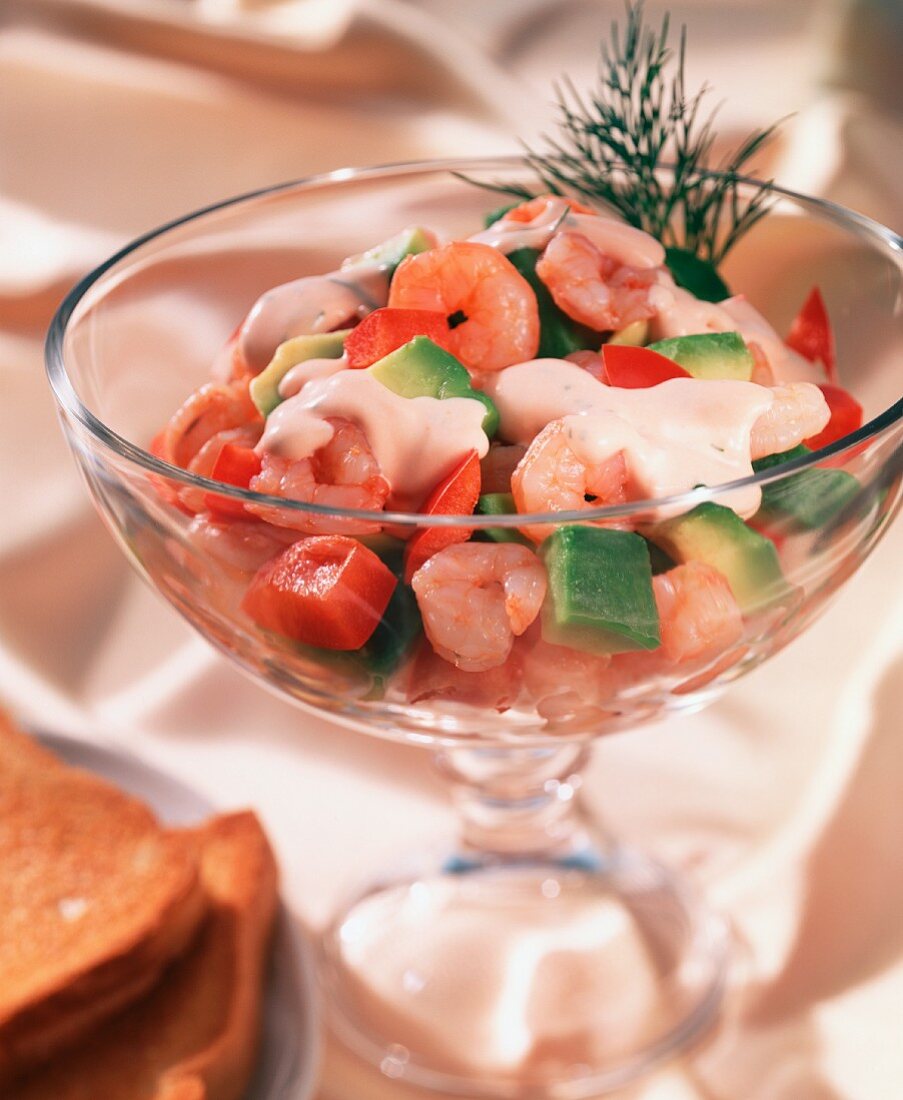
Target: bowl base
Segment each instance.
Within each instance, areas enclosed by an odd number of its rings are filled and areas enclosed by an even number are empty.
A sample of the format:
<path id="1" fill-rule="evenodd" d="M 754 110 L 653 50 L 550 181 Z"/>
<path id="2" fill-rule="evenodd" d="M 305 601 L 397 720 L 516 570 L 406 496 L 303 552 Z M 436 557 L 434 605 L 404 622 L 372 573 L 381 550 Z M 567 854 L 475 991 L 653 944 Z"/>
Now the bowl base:
<path id="1" fill-rule="evenodd" d="M 628 848 L 535 859 L 456 855 L 422 868 L 417 875 L 379 883 L 348 906 L 325 933 L 322 944 L 324 985 L 337 1038 L 388 1076 L 441 1092 L 475 1097 L 562 1098 L 593 1097 L 624 1086 L 690 1046 L 716 1018 L 724 992 L 729 940 L 725 923 L 703 906 L 678 875 Z"/>

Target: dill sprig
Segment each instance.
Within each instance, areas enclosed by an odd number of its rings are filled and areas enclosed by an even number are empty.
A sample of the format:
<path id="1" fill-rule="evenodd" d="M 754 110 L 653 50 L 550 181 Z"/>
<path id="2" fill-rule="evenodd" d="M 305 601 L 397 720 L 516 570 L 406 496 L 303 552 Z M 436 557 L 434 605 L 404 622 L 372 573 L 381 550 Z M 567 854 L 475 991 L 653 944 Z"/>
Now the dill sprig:
<path id="1" fill-rule="evenodd" d="M 780 123 L 751 132 L 720 164 L 711 165 L 717 109 L 706 112 L 709 85 L 689 96 L 685 84 L 686 27 L 682 28 L 676 53 L 670 45 L 670 20 L 666 13 L 658 31 L 649 30 L 643 23 L 643 0 L 628 0 L 626 25 L 623 35 L 617 22 L 612 23 L 610 43 L 602 44 L 597 88 L 583 96 L 566 77 L 554 87 L 558 109 L 559 137 L 541 136 L 546 148 L 538 153 L 525 144 L 525 158 L 547 191 L 570 194 L 610 205 L 631 224 L 653 235 L 667 247 L 685 250 L 716 267 L 747 231 L 768 212 L 772 180 L 752 184 L 743 194 L 747 165 L 773 135 Z M 519 184 L 481 183 L 486 188 L 523 199 L 536 193 Z"/>

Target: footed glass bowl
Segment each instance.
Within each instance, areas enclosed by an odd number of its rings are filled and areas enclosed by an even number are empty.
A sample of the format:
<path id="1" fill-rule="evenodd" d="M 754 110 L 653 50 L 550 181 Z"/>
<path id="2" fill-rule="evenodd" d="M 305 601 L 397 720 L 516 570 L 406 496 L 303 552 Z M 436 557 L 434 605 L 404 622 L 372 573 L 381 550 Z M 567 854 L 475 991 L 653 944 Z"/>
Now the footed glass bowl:
<path id="1" fill-rule="evenodd" d="M 582 1097 L 621 1086 L 692 1042 L 716 1017 L 726 978 L 729 936 L 682 877 L 598 831 L 579 809 L 580 772 L 594 737 L 635 727 L 669 710 L 694 711 L 801 633 L 869 554 L 899 506 L 901 494 L 903 287 L 900 237 L 873 222 L 825 202 L 777 190 L 775 209 L 734 250 L 723 274 L 783 332 L 813 284 L 821 286 L 835 328 L 840 379 L 866 407 L 864 427 L 822 450 L 771 467 L 741 482 L 656 501 L 542 516 L 431 516 L 322 509 L 223 485 L 154 458 L 149 442 L 191 392 L 206 381 L 228 335 L 264 290 L 304 275 L 322 273 L 410 224 L 423 224 L 448 237 L 466 237 L 477 230 L 493 198 L 460 177 L 528 179 L 522 161 L 510 158 L 346 170 L 231 200 L 151 232 L 105 263 L 71 292 L 53 322 L 47 346 L 48 371 L 65 432 L 100 514 L 138 571 L 203 635 L 249 675 L 298 702 L 368 732 L 431 748 L 461 816 L 458 844 L 365 887 L 337 916 L 323 938 L 323 978 L 338 1035 L 387 1075 L 466 1096 Z M 374 638 L 356 652 L 317 649 L 260 627 L 247 613 L 246 593 L 258 570 L 311 530 L 358 538 L 397 572 L 408 541 L 427 528 L 464 527 L 485 547 L 541 526 L 548 553 L 615 526 L 642 532 L 664 554 L 652 569 L 665 572 L 677 553 L 667 523 L 696 509 L 723 508 L 751 493 L 762 495 L 755 554 L 736 563 L 744 590 L 742 618 L 728 636 L 686 654 L 668 646 L 608 654 L 532 626 L 514 640 L 502 664 L 466 672 L 436 654 L 425 637 L 411 589 L 399 581 Z M 274 528 L 259 518 L 274 506 L 295 526 Z M 472 612 L 463 628 L 479 641 L 485 620 Z"/>

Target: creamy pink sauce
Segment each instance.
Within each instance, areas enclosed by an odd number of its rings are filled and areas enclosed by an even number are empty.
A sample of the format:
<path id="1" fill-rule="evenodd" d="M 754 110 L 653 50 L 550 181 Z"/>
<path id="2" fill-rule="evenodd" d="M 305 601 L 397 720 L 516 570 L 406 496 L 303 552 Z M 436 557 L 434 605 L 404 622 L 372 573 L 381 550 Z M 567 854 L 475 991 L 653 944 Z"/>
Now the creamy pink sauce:
<path id="1" fill-rule="evenodd" d="M 239 340 L 243 357 L 255 372 L 264 369 L 281 343 L 295 336 L 333 331 L 359 319 L 375 309 L 385 305 L 388 297 L 388 276 L 382 267 L 371 264 L 350 268 L 320 276 L 308 276 L 273 288 L 262 295 L 251 309 L 240 330 Z"/>
<path id="2" fill-rule="evenodd" d="M 476 450 L 481 458 L 488 452 L 488 440 L 482 428 L 485 406 L 472 398 L 400 397 L 364 370 L 347 370 L 307 381 L 299 393 L 280 404 L 267 418 L 265 431 L 256 449 L 295 459 L 307 457 L 329 441 L 334 433 L 326 418 L 343 417 L 359 425 L 365 433 L 382 472 L 391 485 L 390 507 L 417 509 L 429 493 L 469 450 Z"/>
<path id="3" fill-rule="evenodd" d="M 508 442 L 528 444 L 549 421 L 566 418 L 568 429 L 584 455 L 598 463 L 622 450 L 636 488 L 645 497 L 661 497 L 686 492 L 700 484 L 713 486 L 751 475 L 750 435 L 757 418 L 769 408 L 773 399 L 769 389 L 749 382 L 675 379 L 648 389 L 619 389 L 602 384 L 572 362 L 542 358 L 508 368 L 487 381 L 485 388 L 497 405 L 501 420 L 501 434 Z M 722 502 L 743 516 L 754 514 L 760 504 L 760 490 L 754 486 L 726 495 Z"/>
<path id="4" fill-rule="evenodd" d="M 657 314 L 650 322 L 650 331 L 653 340 L 704 333 L 736 331 L 747 341 L 754 341 L 761 347 L 769 361 L 776 384 L 803 381 L 816 383 L 824 380 L 823 371 L 786 346 L 770 324 L 741 294 L 719 303 L 710 303 L 696 298 L 689 292 L 676 286 L 668 272 L 662 271 L 655 291 L 669 296 L 656 299 Z"/>
<path id="5" fill-rule="evenodd" d="M 664 247 L 648 234 L 614 218 L 603 215 L 589 215 L 569 212 L 564 199 L 550 199 L 542 212 L 528 222 L 499 220 L 487 229 L 469 238 L 473 241 L 488 244 L 507 254 L 521 248 L 544 249 L 557 231 L 576 231 L 587 237 L 603 252 L 623 264 L 642 269 L 660 267 L 665 261 Z"/>
<path id="6" fill-rule="evenodd" d="M 278 393 L 283 400 L 296 396 L 307 383 L 317 378 L 329 377 L 348 367 L 347 355 L 336 358 L 314 358 L 306 360 L 291 367 L 283 377 L 278 386 Z"/>

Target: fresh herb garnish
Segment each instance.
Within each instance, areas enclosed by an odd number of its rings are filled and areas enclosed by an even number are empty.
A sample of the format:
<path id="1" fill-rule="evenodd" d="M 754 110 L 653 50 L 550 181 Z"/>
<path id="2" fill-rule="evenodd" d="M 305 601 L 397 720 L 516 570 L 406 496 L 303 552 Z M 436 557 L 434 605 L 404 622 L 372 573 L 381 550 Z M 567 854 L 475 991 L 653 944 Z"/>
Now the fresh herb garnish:
<path id="1" fill-rule="evenodd" d="M 710 164 L 716 137 L 715 112 L 703 110 L 710 90 L 707 84 L 690 96 L 685 85 L 686 27 L 682 28 L 676 52 L 670 45 L 670 18 L 665 14 L 658 32 L 648 29 L 643 23 L 643 0 L 628 0 L 625 31 L 613 22 L 610 42 L 602 45 L 597 88 L 584 97 L 566 77 L 556 88 L 559 117 L 558 137 L 543 136 L 546 148 L 540 153 L 525 145 L 527 161 L 547 192 L 573 194 L 612 206 L 629 223 L 655 236 L 669 251 L 669 264 L 678 282 L 699 279 L 698 260 L 709 267 L 705 278 L 719 280 L 715 269 L 738 240 L 768 211 L 772 180 L 743 189 L 748 163 L 773 135 L 779 124 L 754 131 L 718 164 Z M 536 191 L 519 184 L 480 182 L 481 186 L 522 199 L 532 198 Z M 710 281 L 707 297 L 725 296 L 726 286 Z"/>

